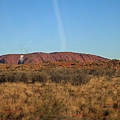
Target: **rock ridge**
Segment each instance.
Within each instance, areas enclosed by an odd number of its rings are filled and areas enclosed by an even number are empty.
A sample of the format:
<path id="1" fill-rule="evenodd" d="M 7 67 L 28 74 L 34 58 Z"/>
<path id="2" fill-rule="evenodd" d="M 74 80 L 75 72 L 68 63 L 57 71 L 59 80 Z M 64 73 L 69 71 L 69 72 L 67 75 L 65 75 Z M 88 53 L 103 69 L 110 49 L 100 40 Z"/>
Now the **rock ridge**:
<path id="1" fill-rule="evenodd" d="M 83 62 L 91 62 L 104 61 L 109 59 L 100 56 L 89 54 L 78 53 L 72 52 L 56 52 L 48 53 L 38 52 L 34 52 L 36 53 L 20 54 L 9 54 L 0 56 L 0 63 L 5 64 L 18 64 L 20 59 L 21 54 L 22 55 L 24 56 L 23 59 L 22 63 L 25 64 L 32 63 L 36 63 L 51 62 L 58 62 L 62 61 L 71 62 L 69 61 L 74 62 L 78 61 Z"/>

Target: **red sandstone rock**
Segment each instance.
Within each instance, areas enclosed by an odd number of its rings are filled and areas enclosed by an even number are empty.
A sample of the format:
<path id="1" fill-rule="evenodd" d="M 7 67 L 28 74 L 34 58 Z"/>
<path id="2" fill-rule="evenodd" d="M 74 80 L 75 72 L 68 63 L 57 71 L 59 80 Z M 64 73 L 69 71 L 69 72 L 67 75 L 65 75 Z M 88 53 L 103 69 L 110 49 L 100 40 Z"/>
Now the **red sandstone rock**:
<path id="1" fill-rule="evenodd" d="M 66 61 L 66 62 L 70 61 L 74 62 L 73 61 L 90 62 L 94 62 L 107 60 L 107 58 L 104 58 L 99 56 L 88 54 L 77 53 L 71 52 L 60 52 L 48 53 L 36 52 L 38 53 L 23 54 L 24 56 L 23 60 L 23 64 L 32 63 L 39 63 L 51 61 L 51 62 Z M 7 64 L 18 64 L 19 62 L 19 61 L 21 54 L 10 54 L 6 55 L 0 56 L 0 63 Z"/>

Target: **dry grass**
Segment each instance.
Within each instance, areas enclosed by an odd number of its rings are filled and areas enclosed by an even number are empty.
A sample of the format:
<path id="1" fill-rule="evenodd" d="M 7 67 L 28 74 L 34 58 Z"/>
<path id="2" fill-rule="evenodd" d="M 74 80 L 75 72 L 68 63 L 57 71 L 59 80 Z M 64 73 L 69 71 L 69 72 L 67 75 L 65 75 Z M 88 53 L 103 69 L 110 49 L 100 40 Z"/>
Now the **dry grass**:
<path id="1" fill-rule="evenodd" d="M 100 77 L 102 78 L 92 78 L 87 84 L 83 85 L 74 86 L 69 83 L 65 84 L 59 84 L 48 81 L 45 83 L 37 83 L 37 82 L 33 84 L 17 83 L 4 83 L 0 84 L 0 120 L 34 120 L 32 119 L 39 120 L 64 120 L 71 119 L 75 118 L 81 120 L 85 120 L 82 118 L 86 118 L 86 120 L 119 120 L 120 118 L 120 78 L 111 78 L 111 80 L 107 80 L 108 78 Z M 56 118 L 59 117 L 58 119 Z"/>

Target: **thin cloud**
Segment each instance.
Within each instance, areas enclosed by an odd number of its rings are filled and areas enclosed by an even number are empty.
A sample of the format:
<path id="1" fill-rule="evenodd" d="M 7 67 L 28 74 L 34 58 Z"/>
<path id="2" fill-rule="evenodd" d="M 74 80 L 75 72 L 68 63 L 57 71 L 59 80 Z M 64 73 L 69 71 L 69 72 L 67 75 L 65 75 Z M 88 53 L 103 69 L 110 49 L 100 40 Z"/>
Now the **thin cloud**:
<path id="1" fill-rule="evenodd" d="M 53 0 L 53 4 L 56 17 L 57 21 L 58 27 L 59 36 L 61 44 L 61 51 L 65 51 L 66 47 L 66 42 L 64 29 L 62 21 L 62 16 L 61 18 L 60 10 L 58 4 L 58 0 Z"/>

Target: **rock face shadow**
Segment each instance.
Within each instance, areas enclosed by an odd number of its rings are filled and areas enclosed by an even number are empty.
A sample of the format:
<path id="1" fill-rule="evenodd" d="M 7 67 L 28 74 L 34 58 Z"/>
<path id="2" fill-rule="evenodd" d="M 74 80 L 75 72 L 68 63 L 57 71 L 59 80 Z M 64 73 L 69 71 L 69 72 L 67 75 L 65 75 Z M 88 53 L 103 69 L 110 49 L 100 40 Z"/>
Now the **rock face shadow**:
<path id="1" fill-rule="evenodd" d="M 25 58 L 23 61 L 19 60 L 18 63 L 19 64 L 24 64 L 25 62 L 28 58 Z"/>
<path id="2" fill-rule="evenodd" d="M 0 60 L 0 63 L 5 64 L 6 62 L 4 58 Z"/>

